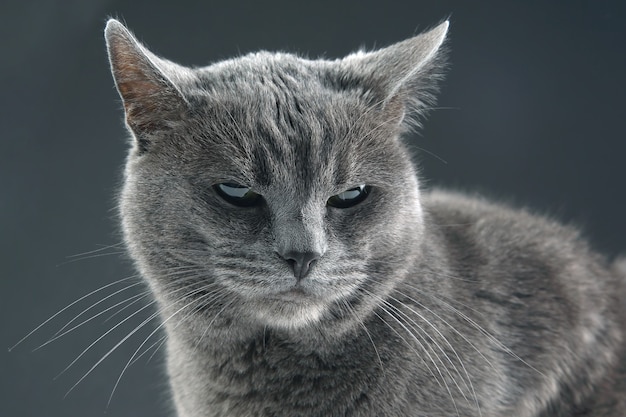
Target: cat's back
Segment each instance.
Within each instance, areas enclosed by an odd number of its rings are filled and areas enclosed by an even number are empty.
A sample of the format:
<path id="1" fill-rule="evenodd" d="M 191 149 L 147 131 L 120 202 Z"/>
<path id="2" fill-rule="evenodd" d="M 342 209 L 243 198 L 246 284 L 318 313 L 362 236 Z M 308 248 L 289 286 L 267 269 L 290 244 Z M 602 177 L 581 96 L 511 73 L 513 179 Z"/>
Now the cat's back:
<path id="1" fill-rule="evenodd" d="M 446 273 L 456 278 L 452 291 L 460 305 L 469 306 L 485 327 L 486 333 L 502 335 L 499 341 L 522 359 L 506 361 L 515 369 L 516 384 L 541 387 L 550 406 L 547 416 L 622 416 L 626 405 L 626 349 L 625 336 L 626 263 L 622 260 L 612 264 L 604 257 L 593 251 L 577 229 L 528 211 L 490 202 L 480 197 L 435 190 L 424 194 L 422 200 L 430 226 L 427 231 L 432 242 L 441 247 L 449 263 Z"/>

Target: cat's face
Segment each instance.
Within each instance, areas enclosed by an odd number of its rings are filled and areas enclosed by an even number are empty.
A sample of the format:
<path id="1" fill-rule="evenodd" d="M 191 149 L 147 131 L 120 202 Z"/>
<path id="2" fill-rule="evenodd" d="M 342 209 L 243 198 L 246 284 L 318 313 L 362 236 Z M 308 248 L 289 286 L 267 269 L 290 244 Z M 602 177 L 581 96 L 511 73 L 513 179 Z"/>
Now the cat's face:
<path id="1" fill-rule="evenodd" d="M 127 121 L 136 138 L 127 166 L 121 205 L 124 230 L 131 253 L 162 304 L 182 317 L 201 316 L 212 324 L 218 316 L 271 327 L 296 328 L 352 316 L 354 311 L 376 304 L 375 298 L 404 274 L 422 229 L 417 178 L 407 152 L 399 138 L 407 109 L 399 90 L 387 97 L 382 77 L 349 71 L 360 55 L 353 55 L 341 61 L 307 61 L 291 55 L 259 53 L 198 70 L 183 69 L 143 51 L 122 27 L 108 37 L 113 69 L 126 107 Z M 141 86 L 135 86 L 138 72 L 145 76 Z M 137 52 L 128 59 L 130 46 Z M 132 71 L 126 82 L 123 71 Z"/>

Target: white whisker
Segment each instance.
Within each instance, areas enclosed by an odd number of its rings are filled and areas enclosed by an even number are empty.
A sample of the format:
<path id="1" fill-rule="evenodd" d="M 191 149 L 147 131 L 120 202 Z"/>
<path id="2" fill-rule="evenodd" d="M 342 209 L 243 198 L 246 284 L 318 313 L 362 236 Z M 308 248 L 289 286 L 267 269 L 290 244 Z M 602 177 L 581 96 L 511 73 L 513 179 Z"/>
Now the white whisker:
<path id="1" fill-rule="evenodd" d="M 398 323 L 413 339 L 427 356 L 436 368 L 442 379 L 444 378 L 436 363 L 422 342 L 418 340 L 414 333 L 409 330 L 400 320 L 387 309 L 383 303 L 379 305 L 382 311 L 386 313 Z M 412 345 L 392 326 L 388 323 L 378 314 L 374 313 L 377 317 L 393 331 L 422 361 L 440 387 L 443 387 L 428 364 Z M 382 301 L 385 301 L 376 295 L 364 289 L 371 296 L 375 297 Z M 445 384 L 445 380 L 443 380 L 444 384 Z"/>
<path id="2" fill-rule="evenodd" d="M 141 293 L 132 296 L 126 299 L 115 304 L 83 321 L 67 330 L 61 333 L 57 333 L 50 339 L 32 351 L 36 351 L 42 348 L 64 336 L 68 334 L 87 323 L 115 308 L 123 304 L 131 302 L 132 300 L 136 300 L 140 297 L 145 297 L 147 293 Z"/>
<path id="3" fill-rule="evenodd" d="M 94 341 L 86 348 L 68 365 L 55 377 L 55 379 L 59 378 L 63 374 L 71 367 L 82 357 L 96 344 L 109 334 L 126 322 L 144 310 L 153 305 L 157 301 L 153 301 L 148 304 L 142 307 L 130 315 L 119 322 Z M 149 319 L 151 320 L 158 316 L 158 312 L 150 315 Z M 74 388 L 77 384 L 75 384 L 70 391 Z M 79 382 L 85 378 L 83 377 Z M 127 338 L 122 339 L 126 340 Z"/>
<path id="4" fill-rule="evenodd" d="M 56 332 L 51 340 L 57 339 L 55 337 L 61 333 L 75 321 L 91 310 L 111 298 L 121 293 L 138 286 L 143 284 L 143 282 L 138 281 L 114 292 L 96 302 L 92 304 L 88 307 L 75 316 Z"/>
<path id="5" fill-rule="evenodd" d="M 382 372 L 385 373 L 385 369 L 381 358 L 378 350 L 370 333 L 362 319 L 358 315 L 358 314 L 351 305 L 348 300 L 342 299 L 343 303 L 351 315 L 357 322 L 364 331 L 371 343 L 376 355 Z"/>
<path id="6" fill-rule="evenodd" d="M 414 287 L 415 291 L 419 291 L 425 295 L 439 301 L 443 305 L 447 307 L 456 314 L 467 322 L 484 335 L 506 353 L 522 363 L 544 377 L 546 375 L 531 365 L 505 345 L 489 332 L 464 313 L 449 303 L 438 297 L 431 294 L 428 294 Z"/>
<path id="7" fill-rule="evenodd" d="M 89 255 L 101 252 L 105 250 L 111 249 L 114 248 L 123 248 L 124 246 L 123 242 L 119 242 L 114 244 L 109 245 L 105 245 L 97 249 L 76 254 L 67 256 L 67 258 L 75 258 L 87 255 Z"/>
<path id="8" fill-rule="evenodd" d="M 64 312 L 80 302 L 95 294 L 120 283 L 135 278 L 139 275 L 133 275 L 128 277 L 127 277 L 105 285 L 97 289 L 92 291 L 76 300 L 65 307 L 58 311 L 46 320 L 36 327 L 11 347 L 7 350 L 10 352 L 44 326 Z"/>
<path id="9" fill-rule="evenodd" d="M 479 415 L 482 415 L 478 401 L 471 378 L 465 366 L 456 349 L 434 324 L 419 312 L 394 297 L 390 298 L 394 300 L 402 305 L 418 317 L 430 327 L 442 338 L 444 342 L 452 351 L 462 368 L 467 378 L 467 383 L 464 379 L 454 363 L 445 352 L 444 352 L 436 341 L 434 342 L 446 357 L 451 365 L 464 383 L 467 389 L 472 393 Z M 398 290 L 395 289 L 399 294 L 409 299 L 421 307 L 422 304 Z M 468 400 L 462 390 L 457 386 L 457 387 L 467 402 Z M 450 327 L 454 330 L 454 328 L 442 319 Z M 435 314 L 437 318 L 441 319 L 441 317 Z"/>
<path id="10" fill-rule="evenodd" d="M 389 312 L 384 308 L 387 313 L 396 320 L 401 327 L 417 342 L 418 342 L 424 351 L 429 357 L 437 370 L 451 399 L 451 400 L 458 416 L 459 414 L 455 399 L 443 373 L 430 354 L 428 349 L 416 338 L 416 333 L 421 337 L 425 344 L 427 343 L 426 339 L 420 334 L 428 335 L 428 337 L 444 355 L 448 360 L 451 363 L 450 359 L 440 346 L 435 339 L 430 336 L 422 327 L 395 306 L 387 301 L 378 296 L 376 296 L 381 302 L 403 316 L 404 320 L 402 320 Z M 463 396 L 464 396 L 463 392 L 458 385 L 454 377 L 436 352 L 433 349 L 432 353 L 435 355 L 450 378 L 455 384 Z M 404 323 L 416 330 L 420 331 L 413 332 L 404 325 Z M 413 326 L 405 320 L 410 320 L 414 324 Z M 376 295 L 369 293 L 373 296 Z"/>
<path id="11" fill-rule="evenodd" d="M 190 306 L 195 303 L 199 303 L 207 297 L 214 295 L 214 292 L 210 292 L 197 299 L 193 299 L 181 307 L 164 320 L 149 334 L 135 351 L 122 370 L 115 383 L 107 403 L 107 407 L 109 406 L 116 390 L 124 374 L 133 361 L 133 360 L 141 349 L 151 337 L 166 325 L 171 319 Z M 108 353 L 99 361 L 94 366 L 94 367 L 110 354 Z M 207 290 L 204 288 L 198 290 L 198 292 Z M 128 336 L 120 342 L 120 343 L 129 337 Z M 131 333 L 132 335 L 137 329 Z"/>

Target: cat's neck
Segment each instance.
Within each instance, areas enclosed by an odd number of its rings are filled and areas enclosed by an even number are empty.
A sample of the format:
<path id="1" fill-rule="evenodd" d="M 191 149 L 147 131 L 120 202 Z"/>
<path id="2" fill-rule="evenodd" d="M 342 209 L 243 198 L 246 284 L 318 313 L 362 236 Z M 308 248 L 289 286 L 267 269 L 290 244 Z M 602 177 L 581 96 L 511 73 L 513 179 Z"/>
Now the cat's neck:
<path id="1" fill-rule="evenodd" d="M 369 385 L 369 390 L 377 389 L 377 383 L 388 368 L 389 353 L 394 350 L 383 341 L 393 344 L 393 336 L 373 335 L 381 341 L 374 346 L 362 327 L 353 332 L 346 332 L 343 337 L 332 339 L 326 333 L 312 331 L 304 332 L 262 328 L 236 340 L 233 336 L 219 338 L 217 333 L 212 334 L 199 344 L 194 340 L 176 335 L 168 339 L 168 366 L 175 400 L 183 417 L 195 415 L 193 411 L 186 414 L 186 410 L 209 410 L 207 415 L 258 415 L 267 407 L 279 406 L 281 415 L 299 415 L 297 405 L 301 403 L 309 403 L 317 415 L 331 415 L 354 407 L 353 399 Z M 342 391 L 332 409 L 322 409 L 329 404 L 318 399 L 337 395 L 336 390 Z M 272 402 L 277 395 L 289 397 L 277 405 Z M 342 381 L 351 381 L 346 386 Z M 386 328 L 375 328 L 378 332 Z"/>
<path id="2" fill-rule="evenodd" d="M 335 316 L 332 320 L 328 320 L 323 324 L 302 328 L 281 329 L 251 321 L 243 325 L 233 326 L 229 319 L 215 320 L 210 327 L 204 328 L 196 322 L 187 321 L 169 323 L 165 325 L 169 340 L 176 340 L 175 352 L 184 354 L 202 352 L 201 356 L 210 357 L 217 357 L 223 354 L 230 355 L 234 352 L 245 352 L 252 346 L 263 346 L 268 349 L 275 349 L 279 346 L 287 345 L 303 354 L 324 355 L 337 349 L 337 345 L 355 338 L 362 325 L 352 317 L 340 317 Z"/>

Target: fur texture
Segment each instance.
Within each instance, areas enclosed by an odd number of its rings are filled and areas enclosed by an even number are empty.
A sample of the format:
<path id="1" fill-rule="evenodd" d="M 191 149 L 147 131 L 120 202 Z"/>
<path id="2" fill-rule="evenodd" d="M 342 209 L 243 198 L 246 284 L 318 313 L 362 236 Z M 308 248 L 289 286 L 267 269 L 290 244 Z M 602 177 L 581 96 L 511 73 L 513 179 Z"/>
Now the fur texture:
<path id="1" fill-rule="evenodd" d="M 122 221 L 128 249 L 157 299 L 168 338 L 168 367 L 176 410 L 180 417 L 237 416 L 572 416 L 619 417 L 625 411 L 624 266 L 612 265 L 590 250 L 577 231 L 543 218 L 474 198 L 442 192 L 421 192 L 411 157 L 400 137 L 417 122 L 432 101 L 442 66 L 442 47 L 448 26 L 446 22 L 421 35 L 374 52 L 359 52 L 338 60 L 309 60 L 288 54 L 261 52 L 196 69 L 182 67 L 151 54 L 117 20 L 107 23 L 106 37 L 113 74 L 125 107 L 127 124 L 133 136 L 120 203 Z M 253 205 L 234 204 L 218 190 L 220 186 L 251 193 Z M 343 208 L 330 203 L 360 190 L 362 200 Z M 303 276 L 297 254 L 312 255 Z"/>

